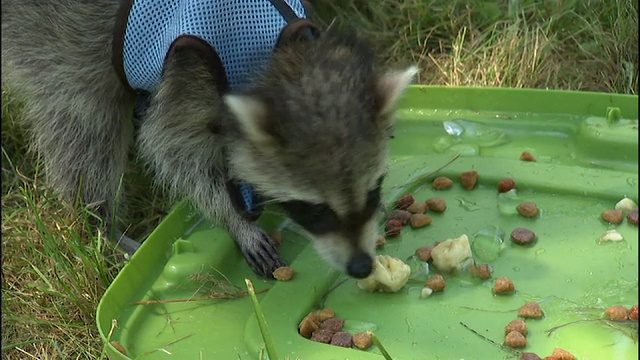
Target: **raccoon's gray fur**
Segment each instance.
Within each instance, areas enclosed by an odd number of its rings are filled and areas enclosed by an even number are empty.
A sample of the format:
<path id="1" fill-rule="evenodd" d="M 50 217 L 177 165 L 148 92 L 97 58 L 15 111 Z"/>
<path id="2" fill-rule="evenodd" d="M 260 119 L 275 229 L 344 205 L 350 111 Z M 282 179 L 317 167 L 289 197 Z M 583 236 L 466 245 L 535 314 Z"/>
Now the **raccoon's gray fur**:
<path id="1" fill-rule="evenodd" d="M 153 169 L 159 181 L 179 197 L 187 196 L 206 217 L 225 227 L 238 244 L 250 266 L 259 274 L 270 277 L 273 270 L 285 264 L 270 239 L 256 224 L 243 218 L 232 206 L 224 183 L 231 177 L 248 182 L 268 201 L 281 204 L 291 217 L 314 235 L 317 247 L 327 260 L 352 276 L 360 278 L 370 275 L 379 211 L 381 182 L 384 175 L 392 111 L 396 101 L 415 75 L 416 68 L 379 73 L 374 70 L 372 55 L 358 39 L 328 32 L 315 41 L 294 43 L 274 53 L 270 67 L 246 92 L 221 95 L 216 91 L 215 78 L 201 53 L 187 42 L 174 46 L 168 55 L 159 89 L 152 96 L 138 135 L 140 155 Z M 3 0 L 2 5 L 2 82 L 26 104 L 24 118 L 29 121 L 35 147 L 42 155 L 51 184 L 70 198 L 80 195 L 86 203 L 99 203 L 106 219 L 112 222 L 118 187 L 133 140 L 133 119 L 135 96 L 119 79 L 111 63 L 113 30 L 118 0 Z"/>

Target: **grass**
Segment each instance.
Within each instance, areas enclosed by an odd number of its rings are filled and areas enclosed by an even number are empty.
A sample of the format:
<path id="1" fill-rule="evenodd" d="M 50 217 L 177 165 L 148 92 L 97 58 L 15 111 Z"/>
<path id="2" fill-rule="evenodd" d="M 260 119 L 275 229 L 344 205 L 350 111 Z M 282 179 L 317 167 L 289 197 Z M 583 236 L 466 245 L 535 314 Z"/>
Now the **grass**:
<path id="1" fill-rule="evenodd" d="M 371 39 L 385 65 L 395 66 L 415 64 L 421 69 L 418 81 L 423 84 L 566 89 L 631 94 L 638 94 L 638 1 L 626 0 L 598 1 L 561 0 L 441 1 L 440 0 L 315 1 L 316 13 L 325 25 L 335 20 L 334 26 L 350 25 Z M 20 113 L 20 105 L 14 102 L 7 89 L 2 90 L 2 242 L 3 264 L 2 291 L 2 359 L 102 359 L 102 345 L 96 330 L 94 312 L 100 297 L 123 265 L 123 260 L 103 236 L 91 236 L 90 220 L 93 215 L 88 209 L 77 210 L 61 201 L 47 188 L 38 158 L 27 150 L 27 133 L 16 120 Z M 161 193 L 150 189 L 150 178 L 140 175 L 139 167 L 133 162 L 125 180 L 130 198 L 130 212 L 126 222 L 127 234 L 142 240 L 159 222 L 168 205 Z"/>

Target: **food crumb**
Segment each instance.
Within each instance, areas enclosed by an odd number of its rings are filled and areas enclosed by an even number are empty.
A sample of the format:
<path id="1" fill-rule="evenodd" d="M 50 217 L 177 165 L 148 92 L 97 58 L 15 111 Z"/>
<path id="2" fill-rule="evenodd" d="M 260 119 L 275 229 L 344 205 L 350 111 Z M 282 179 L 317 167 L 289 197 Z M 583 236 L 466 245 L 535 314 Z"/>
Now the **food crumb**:
<path id="1" fill-rule="evenodd" d="M 352 339 L 353 345 L 357 348 L 361 350 L 365 350 L 372 346 L 372 334 L 369 332 L 361 332 L 353 335 Z"/>
<path id="2" fill-rule="evenodd" d="M 435 292 L 443 291 L 444 290 L 446 286 L 446 282 L 443 276 L 438 274 L 439 275 L 435 275 L 429 279 L 425 282 L 424 286 L 430 288 Z"/>
<path id="3" fill-rule="evenodd" d="M 536 234 L 532 231 L 528 229 L 524 228 L 517 228 L 512 231 L 510 236 L 511 240 L 515 243 L 519 245 L 528 245 L 534 242 L 536 238 Z"/>
<path id="4" fill-rule="evenodd" d="M 429 216 L 424 214 L 413 214 L 410 219 L 410 226 L 413 228 L 419 228 L 427 226 L 431 224 L 432 220 L 433 219 Z"/>
<path id="5" fill-rule="evenodd" d="M 509 278 L 505 277 L 500 277 L 502 278 L 497 278 L 493 288 L 494 293 L 498 295 L 507 294 L 511 293 L 515 291 L 515 287 L 513 283 Z"/>
<path id="6" fill-rule="evenodd" d="M 403 210 L 407 208 L 415 202 L 415 200 L 412 194 L 406 194 L 399 198 L 396 202 L 396 207 L 399 209 Z"/>
<path id="7" fill-rule="evenodd" d="M 638 321 L 638 305 L 635 305 L 630 308 L 628 315 L 629 320 L 636 321 Z"/>
<path id="8" fill-rule="evenodd" d="M 468 190 L 472 190 L 476 185 L 478 177 L 478 172 L 474 170 L 472 171 L 465 172 L 460 175 L 460 179 L 463 186 L 464 187 Z"/>
<path id="9" fill-rule="evenodd" d="M 435 178 L 432 185 L 435 190 L 444 190 L 449 189 L 453 185 L 453 181 L 450 178 L 446 177 L 439 177 Z"/>
<path id="10" fill-rule="evenodd" d="M 279 281 L 287 281 L 291 280 L 294 275 L 295 271 L 292 267 L 283 266 L 276 269 L 272 274 L 275 279 Z"/>
<path id="11" fill-rule="evenodd" d="M 521 160 L 523 161 L 536 162 L 536 159 L 532 153 L 528 151 L 525 151 L 521 154 L 520 159 Z"/>
<path id="12" fill-rule="evenodd" d="M 624 321 L 628 319 L 628 314 L 627 309 L 623 306 L 619 305 L 615 305 L 610 307 L 606 310 L 606 315 L 608 316 L 609 320 L 616 321 Z"/>
<path id="13" fill-rule="evenodd" d="M 602 213 L 602 219 L 607 222 L 613 224 L 621 224 L 624 218 L 624 214 L 623 211 L 619 210 L 611 209 L 612 210 L 607 210 Z"/>
<path id="14" fill-rule="evenodd" d="M 513 348 L 522 348 L 527 346 L 527 341 L 524 335 L 519 332 L 515 331 L 511 331 L 513 332 L 508 333 L 505 338 L 505 345 L 506 345 Z"/>
<path id="15" fill-rule="evenodd" d="M 432 211 L 436 212 L 441 213 L 445 211 L 447 207 L 446 201 L 444 199 L 435 197 L 437 198 L 431 198 L 426 201 L 427 208 Z"/>
<path id="16" fill-rule="evenodd" d="M 505 334 L 507 334 L 513 331 L 516 331 L 520 333 L 525 336 L 527 335 L 528 331 L 527 325 L 524 321 L 520 319 L 517 319 L 510 322 L 510 323 L 505 326 Z"/>
<path id="17" fill-rule="evenodd" d="M 491 269 L 489 265 L 487 264 L 475 264 L 477 265 L 472 265 L 469 269 L 470 273 L 474 276 L 484 280 L 491 278 Z"/>
<path id="18" fill-rule="evenodd" d="M 552 353 L 552 357 L 557 360 L 576 360 L 576 357 L 571 353 L 566 350 L 559 348 L 555 348 Z"/>
<path id="19" fill-rule="evenodd" d="M 395 237 L 401 234 L 402 229 L 403 225 L 401 221 L 399 220 L 388 220 L 386 226 L 386 235 L 390 237 Z"/>
<path id="20" fill-rule="evenodd" d="M 539 303 L 538 303 L 534 301 L 531 301 L 526 303 L 520 308 L 518 313 L 520 317 L 527 318 L 540 318 L 544 315 Z"/>
<path id="21" fill-rule="evenodd" d="M 423 214 L 427 210 L 427 206 L 426 202 L 414 202 L 413 204 L 406 208 L 407 211 L 413 214 Z"/>
<path id="22" fill-rule="evenodd" d="M 498 190 L 500 193 L 504 193 L 509 191 L 515 188 L 516 186 L 515 180 L 511 178 L 506 178 L 501 180 L 498 184 Z"/>
<path id="23" fill-rule="evenodd" d="M 351 348 L 352 344 L 352 336 L 350 333 L 346 332 L 336 332 L 333 336 L 330 343 L 332 345 L 349 348 Z"/>
<path id="24" fill-rule="evenodd" d="M 533 218 L 537 216 L 538 216 L 539 211 L 536 203 L 532 202 L 524 202 L 517 206 L 517 209 L 518 213 L 524 217 L 529 218 Z"/>
<path id="25" fill-rule="evenodd" d="M 435 247 L 430 245 L 426 245 L 417 249 L 415 253 L 418 258 L 422 261 L 428 262 L 432 260 L 431 257 L 431 250 Z"/>
<path id="26" fill-rule="evenodd" d="M 630 211 L 628 215 L 627 216 L 628 222 L 631 224 L 638 225 L 638 210 L 637 208 L 635 209 Z"/>

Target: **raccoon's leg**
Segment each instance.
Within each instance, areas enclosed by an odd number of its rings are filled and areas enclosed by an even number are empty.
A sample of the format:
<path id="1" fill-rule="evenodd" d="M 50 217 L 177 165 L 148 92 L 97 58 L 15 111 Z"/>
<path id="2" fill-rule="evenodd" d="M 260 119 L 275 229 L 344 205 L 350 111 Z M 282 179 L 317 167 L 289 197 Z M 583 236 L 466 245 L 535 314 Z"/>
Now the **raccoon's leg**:
<path id="1" fill-rule="evenodd" d="M 47 2 L 30 0 L 14 1 L 3 0 L 2 25 L 2 82 L 25 103 L 25 109 L 22 118 L 27 121 L 33 136 L 33 145 L 42 158 L 49 183 L 66 199 L 73 203 L 78 197 L 104 218 L 109 230 L 115 222 L 118 192 L 133 135 L 132 130 L 133 96 L 120 82 L 111 63 L 111 44 L 117 1 L 96 0 L 92 2 L 70 1 Z M 130 253 L 135 249 L 136 244 L 127 238 L 122 240 Z"/>
<path id="2" fill-rule="evenodd" d="M 189 38 L 177 40 L 167 57 L 162 80 L 157 92 L 153 94 L 140 129 L 139 139 L 141 156 L 154 168 L 158 180 L 167 185 L 174 195 L 189 197 L 195 205 L 206 217 L 224 227 L 238 244 L 247 262 L 256 273 L 270 278 L 276 268 L 284 264 L 274 244 L 260 227 L 240 216 L 233 207 L 225 185 L 226 175 L 224 171 L 224 148 L 229 137 L 224 123 L 225 111 L 216 86 L 215 70 L 210 65 L 211 49 L 195 40 Z"/>

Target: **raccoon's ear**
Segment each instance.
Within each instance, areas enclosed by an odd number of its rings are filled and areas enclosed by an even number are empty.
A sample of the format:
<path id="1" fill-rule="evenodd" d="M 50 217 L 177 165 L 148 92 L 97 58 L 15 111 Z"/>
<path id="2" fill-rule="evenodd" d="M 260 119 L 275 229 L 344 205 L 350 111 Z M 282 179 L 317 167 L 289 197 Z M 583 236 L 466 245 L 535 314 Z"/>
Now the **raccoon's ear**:
<path id="1" fill-rule="evenodd" d="M 375 90 L 378 101 L 378 110 L 381 115 L 386 115 L 393 110 L 398 100 L 405 90 L 413 80 L 418 71 L 418 67 L 411 66 L 406 69 L 391 71 L 385 73 L 378 77 Z"/>
<path id="2" fill-rule="evenodd" d="M 242 95 L 224 95 L 223 99 L 228 108 L 237 121 L 240 128 L 249 140 L 257 144 L 270 144 L 275 140 L 267 130 L 268 113 L 266 105 L 260 100 L 250 96 Z"/>

